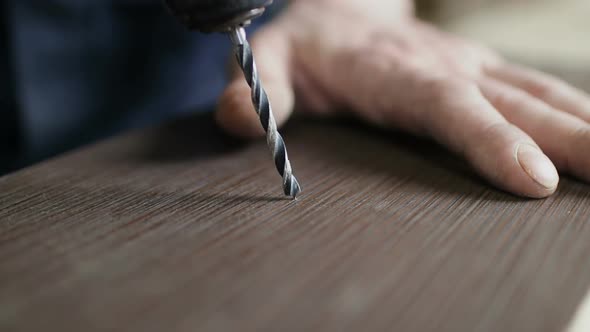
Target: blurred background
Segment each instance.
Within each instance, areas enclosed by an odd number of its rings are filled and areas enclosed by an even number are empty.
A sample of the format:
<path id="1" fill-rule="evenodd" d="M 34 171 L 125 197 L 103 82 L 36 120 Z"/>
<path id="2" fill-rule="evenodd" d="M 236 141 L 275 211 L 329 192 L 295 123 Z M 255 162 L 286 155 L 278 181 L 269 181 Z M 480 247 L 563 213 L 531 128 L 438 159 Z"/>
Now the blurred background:
<path id="1" fill-rule="evenodd" d="M 225 85 L 226 58 L 230 56 L 229 46 L 224 36 L 193 34 L 186 31 L 164 10 L 160 0 L 114 1 L 112 16 L 94 9 L 75 0 L 55 0 L 44 2 L 32 0 L 0 1 L 0 152 L 0 175 L 76 147 L 137 127 L 160 123 L 177 110 L 192 111 L 213 105 Z M 418 15 L 452 33 L 487 44 L 512 60 L 538 68 L 560 77 L 585 90 L 590 89 L 590 0 L 416 0 Z M 183 61 L 190 64 L 179 75 L 172 65 Z M 277 12 L 288 0 L 277 0 L 271 10 Z M 114 68 L 126 73 L 118 77 L 107 76 Z M 208 77 L 208 84 L 198 89 L 191 88 L 199 85 L 203 76 Z M 207 45 L 206 49 L 193 46 L 200 43 Z M 261 18 L 255 25 L 264 23 Z M 184 91 L 177 86 L 187 87 Z"/>
<path id="2" fill-rule="evenodd" d="M 446 30 L 470 39 L 478 40 L 492 47 L 511 59 L 534 66 L 561 76 L 566 76 L 575 85 L 585 85 L 585 78 L 590 72 L 590 0 L 417 0 L 418 14 L 428 20 L 434 22 Z"/>

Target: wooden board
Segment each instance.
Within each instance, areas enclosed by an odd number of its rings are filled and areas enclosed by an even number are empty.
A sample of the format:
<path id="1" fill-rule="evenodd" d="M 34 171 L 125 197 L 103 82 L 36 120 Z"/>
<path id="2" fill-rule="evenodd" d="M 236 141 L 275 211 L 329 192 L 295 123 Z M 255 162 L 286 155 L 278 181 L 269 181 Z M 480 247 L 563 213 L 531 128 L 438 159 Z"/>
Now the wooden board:
<path id="1" fill-rule="evenodd" d="M 523 200 L 489 187 L 453 156 L 433 144 L 397 134 L 380 132 L 349 122 L 296 121 L 287 128 L 285 136 L 293 165 L 305 191 L 297 202 L 281 197 L 280 182 L 263 141 L 248 145 L 230 140 L 215 129 L 210 115 L 181 120 L 158 129 L 143 130 L 84 149 L 0 179 L 0 331 L 438 331 L 561 331 L 567 326 L 590 286 L 590 186 L 565 178 L 556 195 L 544 200 Z"/>
<path id="2" fill-rule="evenodd" d="M 156 331 L 253 330 L 357 330 L 393 328 L 402 331 L 556 331 L 567 323 L 590 283 L 590 226 L 590 191 L 587 185 L 565 179 L 557 195 L 545 200 L 522 200 L 489 188 L 450 156 L 433 146 L 404 137 L 375 133 L 352 125 L 299 122 L 289 128 L 287 138 L 294 166 L 306 192 L 296 202 L 281 198 L 279 181 L 263 143 L 245 146 L 232 143 L 210 127 L 210 118 L 201 118 L 185 120 L 167 128 L 128 136 L 49 162 L 0 180 L 0 331 L 79 330 Z"/>

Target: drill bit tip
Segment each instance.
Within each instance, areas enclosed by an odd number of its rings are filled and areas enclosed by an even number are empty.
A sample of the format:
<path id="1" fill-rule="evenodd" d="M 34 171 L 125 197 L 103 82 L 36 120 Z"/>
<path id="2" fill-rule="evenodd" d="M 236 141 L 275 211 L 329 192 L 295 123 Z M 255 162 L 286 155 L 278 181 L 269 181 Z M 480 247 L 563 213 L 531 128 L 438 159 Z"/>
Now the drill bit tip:
<path id="1" fill-rule="evenodd" d="M 284 187 L 285 191 L 285 195 L 288 196 L 292 197 L 294 201 L 301 192 L 301 187 L 297 180 L 293 175 L 291 178 L 291 183 L 289 187 L 286 186 Z"/>

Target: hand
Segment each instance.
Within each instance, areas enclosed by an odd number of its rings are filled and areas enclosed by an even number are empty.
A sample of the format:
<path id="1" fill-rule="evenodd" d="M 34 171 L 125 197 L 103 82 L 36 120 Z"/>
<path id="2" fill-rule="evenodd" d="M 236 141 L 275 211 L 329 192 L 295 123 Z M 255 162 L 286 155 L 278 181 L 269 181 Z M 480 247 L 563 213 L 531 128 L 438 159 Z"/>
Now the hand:
<path id="1" fill-rule="evenodd" d="M 316 114 L 328 114 L 345 109 L 376 125 L 404 130 L 417 135 L 429 136 L 464 157 L 483 176 L 498 187 L 519 195 L 531 197 L 545 197 L 555 192 L 559 179 L 557 169 L 590 181 L 590 99 L 587 95 L 548 75 L 506 62 L 487 48 L 451 36 L 415 19 L 405 2 L 373 0 L 371 4 L 353 0 L 304 0 L 293 3 L 281 17 L 258 33 L 251 41 L 261 76 L 269 94 L 278 124 L 284 123 L 292 113 L 295 103 Z M 217 119 L 221 126 L 234 135 L 249 137 L 264 135 L 250 102 L 250 92 L 241 75 L 237 75 L 221 98 Z"/>

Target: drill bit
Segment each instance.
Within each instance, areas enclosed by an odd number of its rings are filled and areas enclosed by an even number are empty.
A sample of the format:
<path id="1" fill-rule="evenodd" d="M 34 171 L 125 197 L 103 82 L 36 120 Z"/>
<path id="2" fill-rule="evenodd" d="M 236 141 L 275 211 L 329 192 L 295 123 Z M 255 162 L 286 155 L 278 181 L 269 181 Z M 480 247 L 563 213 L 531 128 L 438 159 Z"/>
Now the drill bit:
<path id="1" fill-rule="evenodd" d="M 237 26 L 230 29 L 229 35 L 232 42 L 235 54 L 238 62 L 245 76 L 247 82 L 251 89 L 251 98 L 256 112 L 266 133 L 267 143 L 271 151 L 277 169 L 279 173 L 283 178 L 283 184 L 284 194 L 295 199 L 297 195 L 301 192 L 301 187 L 292 172 L 292 168 L 290 163 L 284 141 L 281 135 L 279 134 L 268 96 L 261 83 L 253 56 L 252 50 L 247 40 L 245 30 L 243 26 Z"/>

